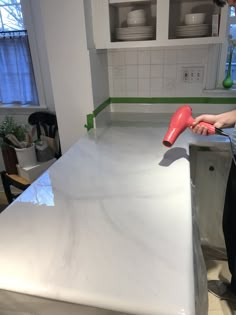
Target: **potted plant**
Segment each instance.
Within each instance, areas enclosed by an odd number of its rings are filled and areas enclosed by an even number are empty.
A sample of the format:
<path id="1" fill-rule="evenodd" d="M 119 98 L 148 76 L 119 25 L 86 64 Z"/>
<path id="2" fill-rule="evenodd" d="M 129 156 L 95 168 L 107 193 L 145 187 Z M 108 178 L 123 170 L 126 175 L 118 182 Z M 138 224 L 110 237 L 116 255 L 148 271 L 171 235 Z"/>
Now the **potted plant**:
<path id="1" fill-rule="evenodd" d="M 22 153 L 24 151 L 28 148 L 32 151 L 30 155 L 35 154 L 35 150 L 33 146 L 33 152 L 32 149 L 32 137 L 30 136 L 29 127 L 26 125 L 15 122 L 14 117 L 6 116 L 0 125 L 0 137 L 2 154 L 5 166 L 7 173 L 12 174 L 17 174 L 16 164 L 19 163 L 19 156 L 18 152 Z"/>

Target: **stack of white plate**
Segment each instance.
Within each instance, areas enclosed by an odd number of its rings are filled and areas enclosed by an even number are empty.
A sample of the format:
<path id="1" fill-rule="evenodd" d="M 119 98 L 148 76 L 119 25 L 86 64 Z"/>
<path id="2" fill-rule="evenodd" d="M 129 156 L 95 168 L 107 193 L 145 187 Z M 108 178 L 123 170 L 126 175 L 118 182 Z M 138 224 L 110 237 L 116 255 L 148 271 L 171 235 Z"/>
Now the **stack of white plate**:
<path id="1" fill-rule="evenodd" d="M 153 39 L 154 35 L 154 28 L 151 26 L 132 26 L 134 27 L 130 27 L 116 28 L 116 39 L 118 40 L 129 41 L 144 40 Z"/>
<path id="2" fill-rule="evenodd" d="M 207 24 L 193 24 L 191 25 L 187 25 L 177 26 L 176 33 L 177 37 L 200 37 L 209 35 L 209 25 Z"/>

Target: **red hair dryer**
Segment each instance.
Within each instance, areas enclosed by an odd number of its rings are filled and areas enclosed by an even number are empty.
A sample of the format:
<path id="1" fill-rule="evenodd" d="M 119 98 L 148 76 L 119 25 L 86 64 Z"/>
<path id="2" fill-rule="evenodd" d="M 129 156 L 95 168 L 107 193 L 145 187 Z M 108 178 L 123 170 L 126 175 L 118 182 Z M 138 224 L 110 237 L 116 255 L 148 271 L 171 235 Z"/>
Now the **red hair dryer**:
<path id="1" fill-rule="evenodd" d="M 178 137 L 186 128 L 191 126 L 194 121 L 194 119 L 192 116 L 192 109 L 191 107 L 187 105 L 182 105 L 184 106 L 179 107 L 172 117 L 169 126 L 168 130 L 162 142 L 165 146 L 170 147 L 172 146 Z M 205 126 L 208 130 L 208 135 L 218 134 L 223 135 L 225 135 L 223 131 L 220 129 L 216 128 L 212 125 L 208 123 L 204 122 L 200 122 L 199 125 L 201 125 Z"/>

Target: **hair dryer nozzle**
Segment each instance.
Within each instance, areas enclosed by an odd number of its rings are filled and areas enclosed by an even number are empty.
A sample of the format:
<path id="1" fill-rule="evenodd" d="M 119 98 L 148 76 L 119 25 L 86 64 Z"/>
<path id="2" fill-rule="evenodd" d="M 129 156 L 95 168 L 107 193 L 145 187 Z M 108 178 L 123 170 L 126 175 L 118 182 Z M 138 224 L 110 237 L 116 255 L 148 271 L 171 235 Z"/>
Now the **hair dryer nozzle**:
<path id="1" fill-rule="evenodd" d="M 162 143 L 167 147 L 171 147 L 174 143 L 181 132 L 180 128 L 169 128 L 164 138 Z"/>
<path id="2" fill-rule="evenodd" d="M 187 105 L 182 105 L 184 106 L 179 107 L 175 113 L 173 115 L 170 122 L 168 130 L 162 142 L 164 146 L 170 147 L 173 145 L 178 137 L 194 119 L 191 117 L 192 111 L 191 107 Z"/>

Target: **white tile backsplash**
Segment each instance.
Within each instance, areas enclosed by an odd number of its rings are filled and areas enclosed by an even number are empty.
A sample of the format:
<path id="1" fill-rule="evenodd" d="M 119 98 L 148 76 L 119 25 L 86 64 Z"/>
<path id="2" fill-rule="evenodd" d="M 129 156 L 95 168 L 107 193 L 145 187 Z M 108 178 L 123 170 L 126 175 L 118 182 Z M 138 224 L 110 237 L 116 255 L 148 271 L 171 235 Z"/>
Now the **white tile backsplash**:
<path id="1" fill-rule="evenodd" d="M 138 81 L 138 96 L 143 97 L 141 96 L 145 97 L 149 97 L 150 95 L 150 78 L 139 78 Z"/>
<path id="2" fill-rule="evenodd" d="M 138 64 L 141 65 L 150 65 L 151 59 L 151 51 L 149 50 L 139 50 L 138 53 Z"/>
<path id="3" fill-rule="evenodd" d="M 115 52 L 113 50 L 112 55 L 112 65 L 114 66 L 125 65 L 125 53 L 124 51 L 120 51 L 119 53 L 119 51 Z"/>
<path id="4" fill-rule="evenodd" d="M 149 97 L 190 96 L 197 97 L 201 96 L 204 88 L 205 78 L 200 84 L 199 82 L 186 84 L 182 79 L 182 67 L 198 66 L 206 68 L 209 55 L 209 51 L 208 46 L 197 46 L 191 47 L 187 46 L 181 47 L 160 48 L 156 49 L 152 48 L 117 50 L 112 50 L 108 51 L 108 72 L 110 92 L 110 97 L 124 97 L 128 96 L 137 97 Z"/>
<path id="5" fill-rule="evenodd" d="M 139 65 L 138 68 L 138 78 L 150 78 L 150 64 L 148 65 Z"/>
<path id="6" fill-rule="evenodd" d="M 150 97 L 157 97 L 158 94 L 158 97 L 162 97 L 163 87 L 163 82 L 162 78 L 151 78 L 150 85 Z"/>
<path id="7" fill-rule="evenodd" d="M 151 65 L 151 69 L 150 74 L 151 78 L 161 78 L 163 77 L 163 73 L 164 67 L 163 65 Z"/>
<path id="8" fill-rule="evenodd" d="M 154 65 L 163 65 L 164 61 L 164 51 L 162 50 L 151 50 L 151 64 Z"/>
<path id="9" fill-rule="evenodd" d="M 196 48 L 184 48 L 186 49 L 177 50 L 177 64 L 204 64 L 207 62 L 208 52 L 208 48 L 198 48 L 194 47 Z"/>
<path id="10" fill-rule="evenodd" d="M 165 49 L 164 52 L 164 64 L 167 65 L 172 65 L 177 63 L 177 50 L 171 50 L 173 49 L 169 50 Z"/>
<path id="11" fill-rule="evenodd" d="M 177 66 L 175 65 L 165 65 L 164 67 L 164 71 L 163 76 L 164 78 L 175 79 L 177 78 Z"/>
<path id="12" fill-rule="evenodd" d="M 113 76 L 114 79 L 121 78 L 125 78 L 126 74 L 126 67 L 124 66 L 114 66 L 112 70 Z"/>
<path id="13" fill-rule="evenodd" d="M 138 93 L 138 79 L 136 78 L 127 78 L 126 81 L 126 89 L 127 87 L 126 94 L 127 92 L 126 96 L 131 97 L 137 97 Z"/>
<path id="14" fill-rule="evenodd" d="M 176 95 L 176 87 L 177 83 L 175 79 L 168 78 L 164 78 L 163 84 L 163 88 L 165 95 L 172 96 L 170 97 L 175 97 Z"/>
<path id="15" fill-rule="evenodd" d="M 126 93 L 126 80 L 124 79 L 114 79 L 113 82 L 113 91 L 115 95 L 120 97 L 125 95 Z"/>
<path id="16" fill-rule="evenodd" d="M 135 48 L 135 50 L 133 49 L 131 50 L 125 51 L 125 64 L 128 65 L 137 65 L 138 63 L 138 52 Z"/>
<path id="17" fill-rule="evenodd" d="M 138 76 L 138 65 L 134 65 L 133 64 L 129 65 L 126 65 L 126 77 L 129 78 L 137 78 Z"/>

